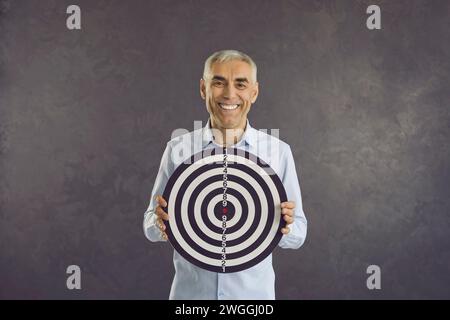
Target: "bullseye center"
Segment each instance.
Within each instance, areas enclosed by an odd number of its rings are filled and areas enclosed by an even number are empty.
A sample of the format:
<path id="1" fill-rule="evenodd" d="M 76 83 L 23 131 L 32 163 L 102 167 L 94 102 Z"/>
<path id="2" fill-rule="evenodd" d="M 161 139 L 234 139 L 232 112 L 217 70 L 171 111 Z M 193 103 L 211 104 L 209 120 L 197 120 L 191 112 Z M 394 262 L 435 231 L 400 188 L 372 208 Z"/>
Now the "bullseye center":
<path id="1" fill-rule="evenodd" d="M 226 215 L 228 221 L 229 221 L 234 217 L 235 213 L 235 208 L 233 204 L 229 201 L 227 201 L 227 206 L 225 207 L 223 207 L 222 201 L 219 201 L 214 207 L 214 214 L 217 219 L 221 221 L 222 221 L 223 217 L 221 216 Z"/>

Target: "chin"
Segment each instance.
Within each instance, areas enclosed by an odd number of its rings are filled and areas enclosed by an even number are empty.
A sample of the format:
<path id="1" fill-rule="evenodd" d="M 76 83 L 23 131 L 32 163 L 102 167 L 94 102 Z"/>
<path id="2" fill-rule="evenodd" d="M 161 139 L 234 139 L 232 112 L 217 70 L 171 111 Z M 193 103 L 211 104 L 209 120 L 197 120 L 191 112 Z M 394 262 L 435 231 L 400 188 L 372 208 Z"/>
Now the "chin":
<path id="1" fill-rule="evenodd" d="M 236 128 L 234 127 L 238 126 L 239 121 L 238 123 L 238 121 L 228 120 L 230 121 L 221 121 L 223 127 L 229 129 Z"/>

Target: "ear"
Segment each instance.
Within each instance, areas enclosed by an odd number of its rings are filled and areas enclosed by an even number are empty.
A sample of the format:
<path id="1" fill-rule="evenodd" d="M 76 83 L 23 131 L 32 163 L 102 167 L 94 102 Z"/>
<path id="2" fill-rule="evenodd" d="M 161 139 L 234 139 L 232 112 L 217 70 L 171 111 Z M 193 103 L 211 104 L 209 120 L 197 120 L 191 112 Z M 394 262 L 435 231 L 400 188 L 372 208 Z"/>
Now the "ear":
<path id="1" fill-rule="evenodd" d="M 200 94 L 203 100 L 207 99 L 206 98 L 206 86 L 205 81 L 202 77 L 200 80 Z"/>
<path id="2" fill-rule="evenodd" d="M 251 100 L 252 104 L 255 103 L 256 100 L 258 96 L 259 92 L 259 86 L 258 82 L 255 82 L 254 87 L 254 91 L 253 89 Z"/>

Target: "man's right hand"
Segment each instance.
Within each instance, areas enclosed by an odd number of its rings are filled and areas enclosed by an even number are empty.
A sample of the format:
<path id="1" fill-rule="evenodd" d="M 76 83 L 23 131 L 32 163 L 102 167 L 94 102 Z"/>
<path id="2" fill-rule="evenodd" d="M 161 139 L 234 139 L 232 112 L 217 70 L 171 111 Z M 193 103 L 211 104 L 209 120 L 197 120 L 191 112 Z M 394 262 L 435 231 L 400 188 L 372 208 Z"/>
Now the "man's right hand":
<path id="1" fill-rule="evenodd" d="M 168 221 L 169 219 L 169 215 L 161 208 L 165 208 L 167 206 L 167 202 L 166 201 L 162 196 L 159 195 L 155 197 L 158 204 L 155 210 L 155 212 L 158 218 L 157 219 L 157 224 L 159 229 L 160 229 L 163 239 L 166 240 L 168 239 L 167 235 L 165 231 L 166 227 L 164 223 L 163 224 L 163 220 Z"/>

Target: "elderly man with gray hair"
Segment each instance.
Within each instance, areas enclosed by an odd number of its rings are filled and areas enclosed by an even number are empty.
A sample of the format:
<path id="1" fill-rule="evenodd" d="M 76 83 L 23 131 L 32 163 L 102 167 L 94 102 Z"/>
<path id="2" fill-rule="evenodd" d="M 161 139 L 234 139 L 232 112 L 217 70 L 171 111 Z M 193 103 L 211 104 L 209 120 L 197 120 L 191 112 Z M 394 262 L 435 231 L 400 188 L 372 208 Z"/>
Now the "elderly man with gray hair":
<path id="1" fill-rule="evenodd" d="M 278 245 L 283 248 L 297 249 L 304 243 L 307 231 L 307 221 L 303 211 L 301 193 L 293 156 L 289 145 L 275 137 L 254 129 L 250 125 L 247 116 L 259 93 L 256 64 L 247 54 L 234 50 L 224 50 L 213 53 L 205 62 L 203 77 L 200 81 L 200 95 L 206 103 L 209 119 L 205 127 L 188 133 L 185 139 L 173 139 L 167 143 L 153 189 L 149 206 L 144 216 L 144 233 L 151 242 L 167 241 L 166 227 L 162 220 L 168 221 L 170 216 L 162 209 L 167 206 L 167 201 L 162 195 L 169 178 L 183 160 L 176 156 L 184 146 L 179 141 L 194 141 L 193 151 L 221 147 L 232 147 L 248 151 L 270 165 L 280 178 L 287 193 L 288 201 L 281 203 L 281 214 L 287 225 L 280 230 L 283 234 Z M 238 272 L 230 273 L 218 273 L 202 269 L 191 263 L 175 251 L 173 257 L 175 272 L 169 299 L 275 299 L 275 276 L 272 264 L 272 254 L 254 266 Z M 262 146 L 277 145 L 277 152 Z M 186 158 L 193 156 L 189 153 Z"/>

